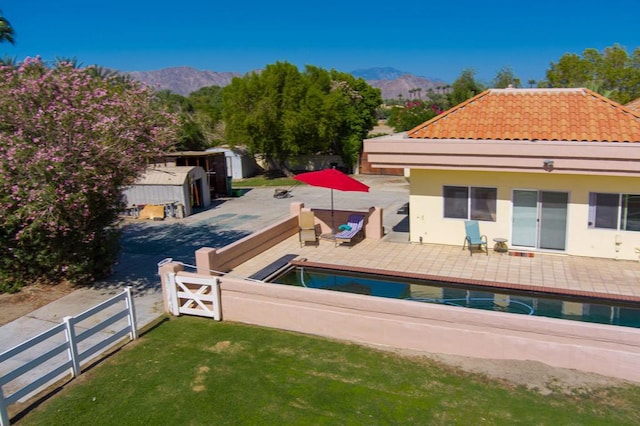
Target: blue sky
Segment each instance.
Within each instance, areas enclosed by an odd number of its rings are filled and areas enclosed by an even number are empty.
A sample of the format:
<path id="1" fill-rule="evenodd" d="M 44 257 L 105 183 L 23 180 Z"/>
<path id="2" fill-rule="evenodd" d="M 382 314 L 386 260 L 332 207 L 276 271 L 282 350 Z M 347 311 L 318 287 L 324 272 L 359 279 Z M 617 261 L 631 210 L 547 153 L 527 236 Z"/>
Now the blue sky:
<path id="1" fill-rule="evenodd" d="M 22 58 L 39 55 L 46 60 L 75 57 L 84 65 L 95 64 L 124 71 L 143 71 L 175 66 L 190 66 L 201 70 L 247 72 L 278 61 L 289 61 L 301 69 L 307 64 L 348 72 L 358 69 L 389 66 L 418 75 L 453 82 L 465 68 L 473 68 L 481 80 L 490 81 L 499 69 L 509 66 L 522 81 L 543 79 L 551 61 L 556 61 L 567 52 L 581 54 L 585 48 L 603 49 L 618 43 L 630 53 L 640 45 L 640 0 L 581 1 L 541 0 L 535 2 L 479 1 L 371 1 L 363 2 L 326 0 L 322 2 L 214 1 L 117 0 L 97 1 L 62 0 L 2 0 L 0 9 L 16 30 L 16 46 L 0 43 L 0 56 Z"/>

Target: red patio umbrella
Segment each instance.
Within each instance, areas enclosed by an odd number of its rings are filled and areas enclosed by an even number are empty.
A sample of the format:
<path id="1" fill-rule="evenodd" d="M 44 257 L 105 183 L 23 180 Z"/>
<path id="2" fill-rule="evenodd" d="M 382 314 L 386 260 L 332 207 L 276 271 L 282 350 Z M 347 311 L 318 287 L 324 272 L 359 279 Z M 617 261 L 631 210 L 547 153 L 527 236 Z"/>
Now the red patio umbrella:
<path id="1" fill-rule="evenodd" d="M 331 233 L 335 235 L 334 216 L 333 190 L 348 191 L 367 192 L 369 191 L 369 187 L 361 182 L 343 173 L 336 169 L 325 169 L 325 170 L 303 173 L 294 176 L 294 179 L 308 184 L 314 186 L 322 187 L 331 189 Z"/>

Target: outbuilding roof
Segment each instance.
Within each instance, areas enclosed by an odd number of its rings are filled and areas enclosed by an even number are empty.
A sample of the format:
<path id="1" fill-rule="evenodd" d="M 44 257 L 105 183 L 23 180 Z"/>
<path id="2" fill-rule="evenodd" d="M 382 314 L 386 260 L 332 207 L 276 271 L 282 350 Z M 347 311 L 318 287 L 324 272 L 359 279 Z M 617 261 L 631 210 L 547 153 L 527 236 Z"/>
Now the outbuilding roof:
<path id="1" fill-rule="evenodd" d="M 150 166 L 140 178 L 136 180 L 135 185 L 170 185 L 181 186 L 186 182 L 192 171 L 199 167 L 194 166 Z"/>
<path id="2" fill-rule="evenodd" d="M 432 139 L 486 140 L 559 141 L 601 142 L 627 142 L 640 143 L 640 114 L 585 88 L 549 89 L 512 89 L 489 89 L 407 132 L 407 138 Z"/>

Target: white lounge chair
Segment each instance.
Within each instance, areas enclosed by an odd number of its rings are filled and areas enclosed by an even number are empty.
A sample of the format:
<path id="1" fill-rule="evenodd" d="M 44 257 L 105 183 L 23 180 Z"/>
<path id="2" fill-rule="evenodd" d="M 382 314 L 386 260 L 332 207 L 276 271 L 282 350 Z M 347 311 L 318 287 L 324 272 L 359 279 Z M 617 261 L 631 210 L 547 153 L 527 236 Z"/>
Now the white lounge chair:
<path id="1" fill-rule="evenodd" d="M 363 237 L 364 235 L 363 227 L 364 221 L 364 215 L 353 214 L 349 216 L 347 224 L 346 224 L 349 229 L 346 229 L 335 234 L 335 241 L 336 247 L 343 243 L 347 243 L 351 244 L 354 239 Z"/>

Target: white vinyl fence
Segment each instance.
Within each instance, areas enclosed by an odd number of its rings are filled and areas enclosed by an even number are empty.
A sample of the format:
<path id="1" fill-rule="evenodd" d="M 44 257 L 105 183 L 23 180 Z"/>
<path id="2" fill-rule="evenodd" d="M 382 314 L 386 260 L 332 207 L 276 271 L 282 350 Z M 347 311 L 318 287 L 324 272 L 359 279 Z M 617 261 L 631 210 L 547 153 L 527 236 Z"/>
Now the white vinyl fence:
<path id="1" fill-rule="evenodd" d="M 9 426 L 8 406 L 45 388 L 68 374 L 77 377 L 81 372 L 82 366 L 95 355 L 118 342 L 127 335 L 132 340 L 137 338 L 137 328 L 131 288 L 127 287 L 123 292 L 96 306 L 76 316 L 64 317 L 64 322 L 44 332 L 39 335 L 0 354 L 0 372 L 9 371 L 0 376 L 0 426 Z M 84 321 L 88 326 L 77 325 Z"/>

